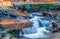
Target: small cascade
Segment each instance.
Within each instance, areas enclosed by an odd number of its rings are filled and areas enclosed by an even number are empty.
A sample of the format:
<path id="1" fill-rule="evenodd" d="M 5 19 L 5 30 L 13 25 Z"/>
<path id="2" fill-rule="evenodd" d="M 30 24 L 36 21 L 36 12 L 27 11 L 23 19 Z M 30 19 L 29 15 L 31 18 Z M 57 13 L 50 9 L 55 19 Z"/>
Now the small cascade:
<path id="1" fill-rule="evenodd" d="M 33 18 L 29 20 L 32 22 L 33 22 L 33 26 L 32 27 L 21 29 L 23 30 L 19 33 L 23 33 L 23 35 L 30 34 L 36 33 L 37 32 L 37 28 L 39 28 L 39 19 L 38 21 L 36 17 Z"/>
<path id="2" fill-rule="evenodd" d="M 30 38 L 32 37 L 35 38 L 37 34 L 37 37 L 41 36 L 40 37 L 42 36 L 43 37 L 48 34 L 45 34 L 48 33 L 49 35 L 50 32 L 45 29 L 50 22 L 51 24 L 51 21 L 43 20 L 42 20 L 36 16 L 33 18 L 29 20 L 32 22 L 33 22 L 33 27 L 29 27 L 29 28 L 22 29 L 22 31 L 20 31 L 20 36 L 29 37 L 27 38 L 31 37 Z M 40 34 L 41 34 L 41 35 L 40 36 Z"/>

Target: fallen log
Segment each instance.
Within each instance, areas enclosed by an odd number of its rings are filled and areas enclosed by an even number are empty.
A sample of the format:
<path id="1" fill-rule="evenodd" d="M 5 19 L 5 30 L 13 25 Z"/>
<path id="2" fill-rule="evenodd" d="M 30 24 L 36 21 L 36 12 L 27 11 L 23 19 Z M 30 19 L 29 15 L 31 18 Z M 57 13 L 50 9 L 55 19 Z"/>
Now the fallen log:
<path id="1" fill-rule="evenodd" d="M 3 27 L 7 29 L 21 29 L 29 27 L 32 27 L 32 22 L 31 22 L 27 20 L 18 20 L 8 19 L 4 19 L 0 21 L 0 25 L 1 23 Z"/>

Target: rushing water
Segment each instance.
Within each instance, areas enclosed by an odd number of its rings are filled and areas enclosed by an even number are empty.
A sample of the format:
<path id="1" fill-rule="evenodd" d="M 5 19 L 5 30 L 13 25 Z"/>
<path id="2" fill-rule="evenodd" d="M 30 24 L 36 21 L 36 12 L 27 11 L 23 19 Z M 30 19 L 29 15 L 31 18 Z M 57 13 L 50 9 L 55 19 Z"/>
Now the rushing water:
<path id="1" fill-rule="evenodd" d="M 42 37 L 40 38 L 45 37 L 46 37 L 51 34 L 51 32 L 47 30 L 46 31 L 46 27 L 47 27 L 49 23 L 54 22 L 52 21 L 42 20 L 38 17 L 36 16 L 33 18 L 29 20 L 32 22 L 33 22 L 33 26 L 28 28 L 23 29 L 20 33 L 20 37 L 22 35 L 25 37 L 30 38 L 37 38 Z M 21 33 L 22 33 L 23 34 L 21 34 Z"/>

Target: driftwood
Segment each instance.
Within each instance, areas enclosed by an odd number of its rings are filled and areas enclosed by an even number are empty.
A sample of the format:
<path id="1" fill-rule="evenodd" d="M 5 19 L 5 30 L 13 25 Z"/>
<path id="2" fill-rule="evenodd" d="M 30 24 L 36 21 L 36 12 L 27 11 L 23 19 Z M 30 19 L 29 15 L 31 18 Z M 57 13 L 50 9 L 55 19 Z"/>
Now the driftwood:
<path id="1" fill-rule="evenodd" d="M 32 26 L 32 22 L 25 20 L 18 20 L 8 19 L 4 19 L 6 20 L 2 20 L 1 19 L 0 24 L 2 24 L 3 27 L 7 29 L 21 29 L 25 28 L 30 27 Z"/>
<path id="2" fill-rule="evenodd" d="M 10 12 L 10 14 L 14 14 L 20 16 L 25 16 L 25 18 L 28 14 L 27 13 L 15 10 L 6 9 L 7 12 Z"/>

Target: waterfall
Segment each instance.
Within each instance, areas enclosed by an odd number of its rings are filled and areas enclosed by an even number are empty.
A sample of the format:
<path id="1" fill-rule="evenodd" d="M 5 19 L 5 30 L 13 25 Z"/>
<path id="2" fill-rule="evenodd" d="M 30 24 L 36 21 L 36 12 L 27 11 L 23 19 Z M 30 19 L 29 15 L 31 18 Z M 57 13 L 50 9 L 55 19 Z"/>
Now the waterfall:
<path id="1" fill-rule="evenodd" d="M 43 20 L 42 21 L 39 17 L 35 16 L 35 17 L 29 20 L 32 22 L 33 22 L 33 26 L 28 28 L 23 29 L 20 33 L 22 32 L 24 33 L 22 35 L 25 37 L 29 38 L 33 38 L 44 37 L 46 36 L 50 33 L 47 29 L 46 31 L 46 27 L 50 22 L 51 24 L 51 21 Z M 20 34 L 20 35 L 21 35 L 22 34 Z"/>
<path id="2" fill-rule="evenodd" d="M 23 35 L 25 36 L 23 37 L 30 38 L 37 38 L 35 39 L 40 38 L 49 37 L 52 33 L 44 28 L 47 28 L 45 27 L 40 27 L 42 28 L 38 28 L 36 33 L 30 34 Z"/>
<path id="3" fill-rule="evenodd" d="M 29 20 L 32 22 L 33 22 L 33 26 L 32 27 L 21 29 L 23 30 L 19 33 L 23 33 L 23 35 L 30 34 L 36 33 L 37 32 L 37 28 L 39 28 L 39 20 L 37 20 L 37 17 L 35 17 Z M 21 34 L 20 35 L 21 37 Z"/>

